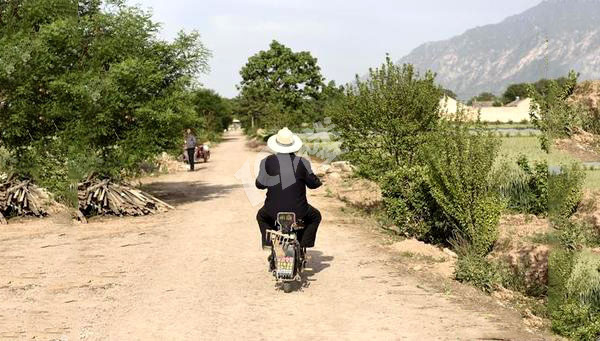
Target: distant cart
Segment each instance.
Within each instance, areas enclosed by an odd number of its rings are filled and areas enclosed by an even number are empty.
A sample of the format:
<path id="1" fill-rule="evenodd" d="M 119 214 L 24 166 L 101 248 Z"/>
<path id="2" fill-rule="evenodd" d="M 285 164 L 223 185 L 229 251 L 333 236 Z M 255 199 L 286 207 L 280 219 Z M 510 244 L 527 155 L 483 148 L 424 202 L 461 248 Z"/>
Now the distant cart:
<path id="1" fill-rule="evenodd" d="M 206 144 L 202 144 L 204 145 L 196 146 L 195 151 L 195 158 L 194 156 L 195 161 L 202 160 L 207 163 L 209 159 L 211 154 L 209 146 Z M 184 148 L 183 157 L 185 163 L 189 163 L 188 156 L 186 151 Z"/>

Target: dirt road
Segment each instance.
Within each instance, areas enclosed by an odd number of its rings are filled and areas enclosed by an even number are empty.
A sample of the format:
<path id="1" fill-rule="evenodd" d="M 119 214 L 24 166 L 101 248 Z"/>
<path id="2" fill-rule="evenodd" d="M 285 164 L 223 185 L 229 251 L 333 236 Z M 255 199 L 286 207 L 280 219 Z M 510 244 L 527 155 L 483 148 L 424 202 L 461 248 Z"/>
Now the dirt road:
<path id="1" fill-rule="evenodd" d="M 249 158 L 252 162 L 257 154 L 244 148 L 244 137 L 230 134 L 213 152 L 213 159 L 207 164 L 199 164 L 196 172 L 184 172 L 145 180 L 145 188 L 176 206 L 176 210 L 154 217 L 97 220 L 85 225 L 73 223 L 66 217 L 16 223 L 0 229 L 0 339 L 117 340 L 451 340 L 494 339 L 534 340 L 541 336 L 526 332 L 517 315 L 496 305 L 493 309 L 481 304 L 477 297 L 458 297 L 432 289 L 425 283 L 399 268 L 390 255 L 380 251 L 375 238 L 360 226 L 361 220 L 342 213 L 340 203 L 329 198 L 323 189 L 311 193 L 310 200 L 322 210 L 324 220 L 318 236 L 317 247 L 311 251 L 306 285 L 298 291 L 288 294 L 276 289 L 271 275 L 266 272 L 266 256 L 260 248 L 255 216 L 258 207 L 251 206 L 242 184 L 233 176 Z"/>

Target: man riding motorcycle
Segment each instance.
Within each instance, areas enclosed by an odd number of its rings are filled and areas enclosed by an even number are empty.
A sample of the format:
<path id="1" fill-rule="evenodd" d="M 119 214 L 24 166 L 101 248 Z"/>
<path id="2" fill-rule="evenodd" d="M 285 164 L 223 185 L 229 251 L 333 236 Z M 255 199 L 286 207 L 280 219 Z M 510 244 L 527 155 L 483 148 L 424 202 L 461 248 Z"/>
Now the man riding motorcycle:
<path id="1" fill-rule="evenodd" d="M 315 189 L 321 186 L 321 181 L 312 171 L 310 163 L 307 159 L 294 155 L 302 146 L 302 141 L 286 127 L 282 129 L 275 135 L 268 139 L 267 145 L 275 154 L 269 156 L 261 161 L 260 170 L 255 183 L 258 189 L 267 189 L 266 199 L 263 207 L 258 211 L 257 219 L 262 238 L 262 245 L 264 249 L 271 245 L 271 241 L 266 238 L 266 230 L 275 229 L 275 222 L 278 212 L 295 212 L 297 220 L 303 223 L 305 227 L 298 234 L 298 239 L 302 248 L 314 247 L 318 227 L 321 221 L 321 215 L 319 211 L 308 203 L 306 196 L 306 188 Z"/>

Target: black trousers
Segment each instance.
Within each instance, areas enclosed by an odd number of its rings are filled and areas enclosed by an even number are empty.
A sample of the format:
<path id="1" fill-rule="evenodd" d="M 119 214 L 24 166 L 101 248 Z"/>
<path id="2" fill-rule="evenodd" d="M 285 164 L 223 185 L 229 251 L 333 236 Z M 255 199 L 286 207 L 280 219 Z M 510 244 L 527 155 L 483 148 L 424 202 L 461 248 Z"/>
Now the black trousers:
<path id="1" fill-rule="evenodd" d="M 310 205 L 307 214 L 303 217 L 296 219 L 302 219 L 305 225 L 304 229 L 297 231 L 297 236 L 300 242 L 300 246 L 308 248 L 310 247 L 314 247 L 318 228 L 322 219 L 320 211 Z M 262 246 L 271 246 L 271 242 L 266 237 L 266 231 L 276 229 L 275 224 L 276 217 L 271 217 L 263 207 L 257 212 L 257 220 L 261 234 Z"/>
<path id="2" fill-rule="evenodd" d="M 187 151 L 188 158 L 188 162 L 190 165 L 190 170 L 194 171 L 195 161 L 195 148 L 188 148 Z"/>

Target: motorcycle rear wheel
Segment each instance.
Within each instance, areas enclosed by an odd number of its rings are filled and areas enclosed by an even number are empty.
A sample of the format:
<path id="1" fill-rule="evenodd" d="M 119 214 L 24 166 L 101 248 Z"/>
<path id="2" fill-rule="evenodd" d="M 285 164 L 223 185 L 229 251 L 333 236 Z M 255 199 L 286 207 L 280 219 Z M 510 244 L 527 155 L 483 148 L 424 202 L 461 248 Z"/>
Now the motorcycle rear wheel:
<path id="1" fill-rule="evenodd" d="M 290 282 L 283 282 L 283 290 L 285 293 L 289 293 L 292 292 L 293 288 L 293 282 L 289 281 Z"/>

